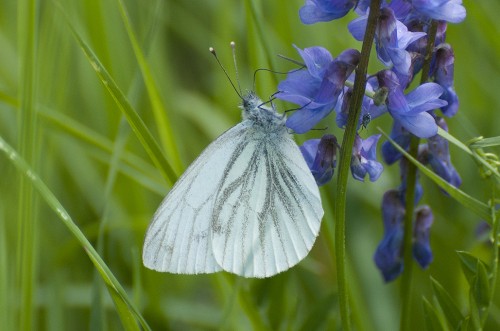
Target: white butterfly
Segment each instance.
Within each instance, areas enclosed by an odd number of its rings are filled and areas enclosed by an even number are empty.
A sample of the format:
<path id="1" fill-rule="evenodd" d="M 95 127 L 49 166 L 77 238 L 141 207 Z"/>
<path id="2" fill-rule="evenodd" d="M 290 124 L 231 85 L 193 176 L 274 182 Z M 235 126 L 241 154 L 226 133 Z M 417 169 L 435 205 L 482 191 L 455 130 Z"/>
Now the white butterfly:
<path id="1" fill-rule="evenodd" d="M 210 273 L 223 270 L 245 277 L 269 277 L 288 269 L 303 259 L 311 249 L 319 231 L 323 212 L 318 187 L 299 149 L 289 134 L 285 125 L 286 117 L 277 113 L 273 108 L 266 106 L 255 94 L 251 93 L 243 98 L 243 121 L 224 133 L 208 146 L 183 174 L 163 201 L 155 214 L 146 234 L 143 252 L 144 266 L 157 271 L 186 274 Z"/>

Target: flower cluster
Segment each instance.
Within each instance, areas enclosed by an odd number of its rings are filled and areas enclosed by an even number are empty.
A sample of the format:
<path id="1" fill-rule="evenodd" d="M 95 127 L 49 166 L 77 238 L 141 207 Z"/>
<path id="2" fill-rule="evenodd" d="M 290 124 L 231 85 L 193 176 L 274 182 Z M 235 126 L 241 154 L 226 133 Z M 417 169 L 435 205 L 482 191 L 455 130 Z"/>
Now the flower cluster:
<path id="1" fill-rule="evenodd" d="M 376 157 L 377 143 L 382 135 L 373 135 L 364 139 L 360 136 L 371 120 L 386 114 L 393 119 L 391 138 L 404 149 L 408 149 L 413 136 L 428 140 L 420 145 L 418 159 L 432 168 L 434 172 L 453 185 L 458 186 L 462 182 L 451 162 L 447 141 L 438 134 L 439 129 L 448 130 L 444 117 L 451 117 L 457 113 L 459 103 L 453 84 L 454 56 L 452 47 L 445 42 L 447 23 L 461 23 L 467 14 L 461 0 L 394 0 L 382 2 L 375 29 L 375 47 L 378 59 L 386 68 L 367 77 L 364 96 L 358 121 L 357 132 L 351 156 L 351 172 L 354 179 L 364 181 L 367 175 L 371 181 L 377 181 L 384 168 Z M 287 120 L 286 125 L 296 133 L 308 132 L 335 111 L 337 126 L 342 129 L 347 125 L 355 70 L 360 60 L 360 53 L 353 49 L 346 49 L 335 57 L 325 48 L 317 46 L 302 49 L 294 46 L 302 59 L 303 67 L 289 72 L 286 79 L 279 83 L 276 97 L 298 105 L 297 109 Z M 428 206 L 419 207 L 414 211 L 405 211 L 408 163 L 391 143 L 387 141 L 382 144 L 382 157 L 388 165 L 400 161 L 401 185 L 385 194 L 382 205 L 385 233 L 374 256 L 375 262 L 386 281 L 394 280 L 403 270 L 401 251 L 404 229 L 404 215 L 408 212 L 415 214 L 414 228 L 413 254 L 417 262 L 425 269 L 433 259 L 429 241 L 429 230 L 434 218 Z M 367 27 L 371 0 L 307 0 L 298 13 L 304 25 L 330 21 L 344 16 L 353 9 L 360 16 L 348 24 L 348 30 L 356 40 L 363 41 Z M 332 178 L 336 163 L 337 139 L 329 132 L 321 138 L 306 141 L 300 148 L 319 186 L 324 185 Z M 407 92 L 416 75 L 423 70 L 425 59 L 430 57 L 431 61 L 425 66 L 429 71 L 423 74 L 431 80 Z M 415 203 L 419 202 L 423 193 L 422 185 L 416 182 Z M 434 40 L 432 47 L 428 47 L 429 40 Z M 428 34 L 436 30 L 434 37 Z"/>
<path id="2" fill-rule="evenodd" d="M 400 190 L 389 190 L 384 195 L 382 205 L 384 228 L 384 236 L 376 250 L 374 257 L 375 263 L 381 271 L 385 281 L 390 281 L 395 279 L 403 270 L 403 261 L 402 246 L 404 234 L 404 219 L 406 212 L 402 199 Z M 415 210 L 415 220 L 413 228 L 412 249 L 413 257 L 421 267 L 426 268 L 432 261 L 433 257 L 429 242 L 430 227 L 433 221 L 433 215 L 431 209 L 427 206 L 421 206 Z"/>

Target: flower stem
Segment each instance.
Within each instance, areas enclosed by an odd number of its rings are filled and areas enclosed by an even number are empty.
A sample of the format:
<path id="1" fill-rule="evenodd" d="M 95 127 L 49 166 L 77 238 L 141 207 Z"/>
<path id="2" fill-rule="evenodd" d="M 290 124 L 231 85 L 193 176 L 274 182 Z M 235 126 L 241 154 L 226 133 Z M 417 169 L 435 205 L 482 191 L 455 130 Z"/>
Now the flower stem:
<path id="1" fill-rule="evenodd" d="M 406 194 L 406 213 L 404 223 L 404 237 L 403 250 L 404 268 L 401 285 L 401 302 L 402 300 L 401 313 L 400 330 L 408 330 L 410 326 L 412 291 L 412 280 L 413 258 L 412 248 L 413 226 L 413 221 L 415 205 L 415 193 L 417 174 L 417 168 L 413 163 L 409 162 L 408 168 Z M 428 33 L 428 41 L 425 59 L 423 64 L 420 84 L 426 83 L 429 77 L 429 72 L 432 56 L 437 29 L 437 22 L 432 20 Z M 417 159 L 418 153 L 418 147 L 421 139 L 412 135 L 410 144 L 409 153 L 413 158 Z"/>
<path id="2" fill-rule="evenodd" d="M 378 18 L 380 9 L 381 0 L 371 0 L 369 16 L 361 51 L 361 58 L 356 70 L 354 86 L 349 111 L 347 123 L 340 152 L 340 157 L 337 188 L 337 196 L 335 212 L 335 249 L 338 286 L 340 310 L 342 325 L 342 329 L 345 331 L 350 331 L 349 306 L 346 273 L 345 226 L 345 216 L 347 184 L 347 180 L 349 172 L 352 150 L 357 128 L 358 121 L 365 89 L 367 69 Z"/>

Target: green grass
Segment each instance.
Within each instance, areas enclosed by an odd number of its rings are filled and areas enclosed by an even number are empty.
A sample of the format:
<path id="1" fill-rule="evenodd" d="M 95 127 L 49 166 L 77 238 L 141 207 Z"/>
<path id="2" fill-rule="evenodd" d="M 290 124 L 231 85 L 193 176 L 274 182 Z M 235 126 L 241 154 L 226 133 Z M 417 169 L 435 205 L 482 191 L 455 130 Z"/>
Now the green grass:
<path id="1" fill-rule="evenodd" d="M 356 14 L 330 23 L 303 26 L 296 15 L 303 1 L 162 1 L 92 0 L 36 1 L 0 1 L 0 220 L 0 328 L 7 330 L 116 330 L 120 329 L 187 330 L 223 329 L 228 330 L 333 330 L 341 326 L 334 255 L 334 221 L 335 181 L 321 189 L 326 212 L 319 238 L 309 256 L 296 267 L 271 279 L 246 279 L 227 274 L 188 276 L 158 273 L 143 268 L 141 258 L 143 238 L 151 216 L 182 170 L 217 136 L 240 120 L 239 99 L 207 49 L 214 46 L 223 64 L 233 74 L 230 41 L 236 41 L 241 83 L 244 89 L 252 89 L 254 69 L 264 68 L 285 72 L 295 65 L 277 57 L 278 53 L 298 60 L 292 42 L 301 48 L 320 44 L 336 55 L 348 47 L 361 48 L 348 33 L 346 25 Z M 496 273 L 487 287 L 483 265 L 472 257 L 466 262 L 476 273 L 474 277 L 464 276 L 464 253 L 458 256 L 455 251 L 468 251 L 489 265 L 499 257 L 473 234 L 481 216 L 499 227 L 488 203 L 496 184 L 480 176 L 488 170 L 475 149 L 498 153 L 497 138 L 470 145 L 452 145 L 452 159 L 464 182 L 461 189 L 444 196 L 438 186 L 451 189 L 430 174 L 421 173 L 425 203 L 432 206 L 435 217 L 431 238 L 435 260 L 427 271 L 414 267 L 411 325 L 418 331 L 422 325 L 436 326 L 444 323 L 443 315 L 455 321 L 468 314 L 470 305 L 484 305 L 481 289 L 498 289 Z M 397 166 L 391 166 L 376 183 L 362 183 L 349 179 L 346 209 L 346 264 L 352 324 L 356 330 L 396 330 L 399 325 L 401 280 L 385 285 L 371 258 L 383 233 L 380 205 L 383 192 L 400 184 Z M 499 49 L 500 22 L 495 15 L 500 9 L 498 2 L 464 1 L 469 15 L 463 24 L 448 26 L 447 38 L 455 50 L 455 84 L 461 103 L 459 114 L 448 122 L 452 136 L 464 143 L 477 136 L 497 137 L 500 128 Z M 264 99 L 273 94 L 283 75 L 261 72 L 256 75 L 256 92 Z M 498 329 L 500 297 L 496 290 L 492 295 L 485 330 Z M 388 118 L 372 121 L 363 135 L 391 130 Z M 341 132 L 330 117 L 324 124 L 339 137 Z M 315 131 L 295 138 L 300 141 L 323 134 Z M 369 73 L 381 68 L 372 54 Z M 485 317 L 479 313 L 471 315 L 471 326 Z M 478 290 L 469 295 L 469 286 Z"/>

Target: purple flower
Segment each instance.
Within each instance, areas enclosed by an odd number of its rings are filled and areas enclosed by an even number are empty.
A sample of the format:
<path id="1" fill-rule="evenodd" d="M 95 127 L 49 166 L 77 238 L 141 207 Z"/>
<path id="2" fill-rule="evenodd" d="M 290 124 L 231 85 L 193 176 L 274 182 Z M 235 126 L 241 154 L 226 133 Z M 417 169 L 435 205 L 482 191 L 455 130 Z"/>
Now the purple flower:
<path id="1" fill-rule="evenodd" d="M 452 23 L 460 23 L 465 19 L 466 15 L 466 11 L 462 4 L 462 0 L 412 0 L 413 6 L 417 12 L 426 17 L 436 20 L 442 21 L 446 21 Z"/>
<path id="2" fill-rule="evenodd" d="M 411 64 L 411 55 L 406 49 L 409 44 L 425 36 L 426 34 L 422 32 L 410 32 L 405 25 L 396 19 L 391 8 L 382 8 L 377 26 L 376 35 L 376 44 L 377 54 L 382 63 L 387 66 L 394 65 L 393 70 L 399 73 L 408 75 Z"/>
<path id="3" fill-rule="evenodd" d="M 337 126 L 340 128 L 344 128 L 347 124 L 348 115 L 349 111 L 351 97 L 353 92 L 352 88 L 348 88 L 345 92 L 340 95 L 337 105 L 336 109 L 337 113 L 336 120 Z M 368 83 L 367 86 L 368 88 Z"/>
<path id="4" fill-rule="evenodd" d="M 401 184 L 399 187 L 400 196 L 402 200 L 401 201 L 404 205 L 406 202 L 407 188 L 407 184 L 408 168 L 409 162 L 407 158 L 402 158 L 399 163 L 400 167 Z M 417 173 L 415 189 L 414 204 L 418 204 L 421 199 L 423 195 L 423 188 L 419 181 L 419 173 L 417 169 Z M 420 155 L 420 149 L 419 152 Z"/>
<path id="5" fill-rule="evenodd" d="M 297 70 L 289 72 L 286 80 L 280 82 L 278 86 L 279 91 L 276 95 L 277 98 L 291 102 L 300 105 L 300 109 L 293 113 L 287 120 L 286 125 L 297 133 L 304 133 L 308 131 L 333 110 L 340 94 L 343 90 L 345 81 L 355 68 L 359 60 L 360 55 L 359 51 L 353 49 L 349 49 L 341 53 L 337 58 L 333 59 L 329 52 L 325 49 L 321 47 L 313 47 L 302 50 L 294 46 L 302 57 L 306 66 L 306 70 Z"/>
<path id="6" fill-rule="evenodd" d="M 392 117 L 404 127 L 408 131 L 421 138 L 427 138 L 437 134 L 437 126 L 433 117 L 427 111 L 442 107 L 446 105 L 446 101 L 439 99 L 439 96 L 443 93 L 443 89 L 437 84 L 433 83 L 426 83 L 421 85 L 405 96 L 403 90 L 395 73 L 389 70 L 383 70 L 377 74 L 379 85 L 387 87 L 389 91 L 386 102 L 388 110 Z"/>
<path id="7" fill-rule="evenodd" d="M 446 36 L 447 27 L 447 23 L 444 21 L 439 21 L 438 23 L 435 40 L 435 46 L 437 46 L 445 42 Z"/>
<path id="8" fill-rule="evenodd" d="M 448 104 L 440 108 L 444 116 L 451 117 L 457 113 L 459 104 L 457 95 L 453 87 L 454 73 L 454 55 L 453 50 L 449 44 L 441 44 L 437 49 L 435 57 L 435 66 L 434 70 L 435 82 L 442 86 L 445 92 L 441 95 L 441 99 L 445 100 Z"/>
<path id="9" fill-rule="evenodd" d="M 405 76 L 409 76 L 411 65 L 411 54 L 406 49 L 410 44 L 426 35 L 424 32 L 410 32 L 405 25 L 396 19 L 394 11 L 389 7 L 382 7 L 376 29 L 376 35 L 375 39 L 377 54 L 379 59 L 384 65 L 389 66 L 393 65 L 393 70 Z M 366 28 L 368 13 L 350 22 L 348 26 L 349 30 L 356 40 L 363 40 Z"/>
<path id="10" fill-rule="evenodd" d="M 413 231 L 413 244 L 412 251 L 414 259 L 417 261 L 422 268 L 426 268 L 433 261 L 433 256 L 430 245 L 430 228 L 433 222 L 433 215 L 431 210 L 429 206 L 422 206 L 416 209 L 416 217 L 414 226 Z"/>
<path id="11" fill-rule="evenodd" d="M 425 159 L 437 175 L 438 175 L 451 184 L 456 187 L 460 186 L 461 182 L 461 178 L 451 162 L 448 141 L 439 135 L 436 135 L 428 139 L 428 153 Z M 437 123 L 443 130 L 448 131 L 447 124 L 443 118 L 438 118 Z"/>
<path id="12" fill-rule="evenodd" d="M 370 121 L 376 118 L 387 112 L 387 109 L 385 105 L 376 105 L 375 100 L 383 99 L 382 104 L 385 100 L 382 91 L 378 87 L 377 81 L 375 77 L 368 77 L 365 88 L 365 94 L 374 94 L 373 98 L 366 96 L 363 97 L 362 106 L 358 122 L 358 129 L 363 125 L 368 117 Z M 336 121 L 338 128 L 345 128 L 347 121 L 349 111 L 350 99 L 352 95 L 352 89 L 346 87 L 339 97 L 335 109 L 337 113 Z M 354 79 L 353 74 L 349 79 Z"/>
<path id="13" fill-rule="evenodd" d="M 328 134 L 319 139 L 313 139 L 305 141 L 304 143 L 300 148 L 304 158 L 314 177 L 319 187 L 330 181 L 334 173 L 334 169 L 336 165 L 336 156 L 338 144 L 335 136 Z"/>
<path id="14" fill-rule="evenodd" d="M 402 249 L 404 234 L 404 219 L 406 212 L 401 197 L 401 192 L 397 190 L 389 190 L 384 195 L 382 203 L 383 220 L 384 228 L 384 236 L 378 246 L 374 256 L 375 263 L 381 272 L 386 283 L 395 279 L 403 272 L 403 254 Z M 430 227 L 433 221 L 433 215 L 431 209 L 427 206 L 423 206 L 415 209 L 415 221 L 413 225 L 412 246 L 412 255 L 422 268 L 426 268 L 432 261 L 433 257 L 430 245 Z"/>
<path id="15" fill-rule="evenodd" d="M 354 143 L 351 161 L 351 171 L 354 178 L 363 182 L 366 174 L 368 174 L 371 182 L 376 181 L 380 176 L 383 170 L 382 164 L 376 160 L 376 151 L 377 143 L 381 136 L 381 134 L 371 136 L 364 140 L 357 135 Z"/>
<path id="16" fill-rule="evenodd" d="M 395 121 L 390 135 L 391 139 L 393 140 L 405 150 L 409 148 L 411 138 L 411 134 L 405 129 L 404 129 L 400 123 Z M 390 165 L 401 159 L 402 155 L 391 142 L 385 141 L 382 145 L 382 155 L 385 162 Z"/>
<path id="17" fill-rule="evenodd" d="M 311 24 L 319 22 L 324 22 L 329 21 L 340 18 L 346 15 L 356 4 L 357 0 L 306 0 L 305 5 L 299 9 L 299 14 L 301 21 L 305 24 Z"/>
<path id="18" fill-rule="evenodd" d="M 390 190 L 385 193 L 383 198 L 382 205 L 384 232 L 384 236 L 378 246 L 374 256 L 375 263 L 381 272 L 385 281 L 388 282 L 393 280 L 399 276 L 403 270 L 402 246 L 404 235 L 404 230 L 403 226 L 404 222 L 405 209 L 401 201 L 398 190 Z"/>
<path id="19" fill-rule="evenodd" d="M 411 52 L 415 58 L 413 66 L 413 73 L 414 75 L 419 72 L 422 68 L 427 49 L 427 43 L 428 39 L 426 35 L 425 37 L 419 39 L 410 44 L 407 48 L 407 51 Z M 429 28 L 429 22 L 424 22 L 417 18 L 414 17 L 404 24 L 408 27 L 408 31 L 417 32 L 427 32 Z M 447 23 L 439 20 L 435 39 L 435 47 L 445 42 L 446 35 Z M 433 59 L 433 64 L 435 61 L 435 56 Z"/>

